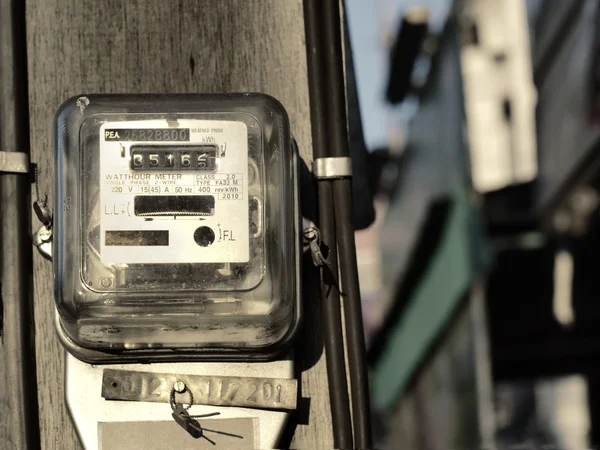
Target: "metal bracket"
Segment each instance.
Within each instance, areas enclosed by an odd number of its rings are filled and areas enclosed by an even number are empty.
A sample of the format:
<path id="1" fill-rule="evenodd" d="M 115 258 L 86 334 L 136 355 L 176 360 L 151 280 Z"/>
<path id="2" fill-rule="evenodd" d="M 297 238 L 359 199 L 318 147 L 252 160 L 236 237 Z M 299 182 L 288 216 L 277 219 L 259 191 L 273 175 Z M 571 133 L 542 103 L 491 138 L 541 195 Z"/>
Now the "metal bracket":
<path id="1" fill-rule="evenodd" d="M 26 174 L 30 172 L 30 159 L 28 153 L 18 152 L 12 152 L 0 151 L 0 173 L 21 173 Z"/>
<path id="2" fill-rule="evenodd" d="M 320 231 L 314 223 L 303 216 L 302 220 L 303 240 L 303 252 L 305 253 L 310 252 L 313 260 L 313 264 L 318 267 L 326 264 L 330 264 L 323 255 L 321 249 L 321 244 Z"/>
<path id="3" fill-rule="evenodd" d="M 318 158 L 313 161 L 313 172 L 316 178 L 321 179 L 331 179 L 348 178 L 352 176 L 352 161 L 350 157 L 326 157 L 324 158 Z"/>

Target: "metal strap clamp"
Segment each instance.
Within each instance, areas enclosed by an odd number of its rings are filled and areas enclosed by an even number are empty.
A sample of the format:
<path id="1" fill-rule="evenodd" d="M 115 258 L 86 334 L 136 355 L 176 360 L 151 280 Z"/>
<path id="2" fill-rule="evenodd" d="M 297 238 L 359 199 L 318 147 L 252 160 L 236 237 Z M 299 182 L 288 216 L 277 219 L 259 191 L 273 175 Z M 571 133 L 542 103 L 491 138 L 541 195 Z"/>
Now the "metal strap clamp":
<path id="1" fill-rule="evenodd" d="M 350 157 L 326 157 L 324 158 L 318 158 L 313 161 L 313 172 L 316 178 L 321 179 L 331 179 L 348 178 L 352 176 L 352 161 Z"/>
<path id="2" fill-rule="evenodd" d="M 12 152 L 0 151 L 0 173 L 23 173 L 25 174 L 30 172 L 30 159 L 28 153 L 16 152 Z"/>

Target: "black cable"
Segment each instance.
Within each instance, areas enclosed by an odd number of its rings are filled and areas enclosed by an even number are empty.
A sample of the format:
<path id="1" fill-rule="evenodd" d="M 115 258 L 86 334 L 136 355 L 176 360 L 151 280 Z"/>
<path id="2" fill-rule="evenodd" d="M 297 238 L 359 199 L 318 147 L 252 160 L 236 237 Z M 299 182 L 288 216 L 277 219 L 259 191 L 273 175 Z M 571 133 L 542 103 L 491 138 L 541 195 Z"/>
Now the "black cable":
<path id="1" fill-rule="evenodd" d="M 335 448 L 353 448 L 352 422 L 350 412 L 350 406 L 345 359 L 343 330 L 342 325 L 340 296 L 337 285 L 337 278 L 338 268 L 335 241 L 336 226 L 333 214 L 334 210 L 332 183 L 326 180 L 318 182 L 319 216 L 319 224 L 322 240 L 327 252 L 326 256 L 329 266 L 322 269 L 322 279 L 321 294 L 323 315 L 324 341 L 326 353 L 329 390 Z"/>
<path id="2" fill-rule="evenodd" d="M 330 157 L 349 156 L 346 105 L 346 98 L 343 59 L 341 19 L 338 0 L 321 0 L 320 5 L 321 28 L 323 32 L 321 37 L 322 41 L 321 45 L 324 49 L 324 87 L 326 95 L 325 101 L 328 127 L 327 131 L 328 145 L 324 157 Z"/>
<path id="3" fill-rule="evenodd" d="M 366 356 L 366 348 L 362 315 L 362 309 L 357 266 L 354 232 L 352 218 L 351 179 L 340 179 L 334 181 L 333 186 L 336 231 L 340 265 L 340 272 L 346 331 L 346 341 L 352 404 L 352 419 L 353 423 L 355 448 L 364 449 L 372 448 L 372 440 L 370 408 L 369 383 Z"/>
<path id="4" fill-rule="evenodd" d="M 335 228 L 333 213 L 333 198 L 331 182 L 321 179 L 318 183 L 319 221 L 322 242 L 329 266 L 323 268 L 321 274 L 322 280 L 321 291 L 324 343 L 326 354 L 327 368 L 334 443 L 335 448 L 353 448 L 349 397 L 345 366 L 344 344 L 342 330 L 340 301 L 336 278 L 338 273 Z M 304 0 L 305 26 L 312 134 L 314 158 L 324 157 L 327 152 L 325 103 L 326 99 L 323 83 L 323 59 L 321 43 L 318 4 L 320 0 Z"/>
<path id="5" fill-rule="evenodd" d="M 33 286 L 33 272 L 30 207 L 31 203 L 31 181 L 28 173 L 0 173 L 0 287 L 0 367 L 3 425 L 2 442 L 9 447 L 30 450 L 40 448 L 34 325 Z M 29 127 L 29 106 L 27 76 L 27 39 L 25 2 L 21 0 L 0 0 L 0 29 L 2 33 L 0 40 L 0 151 L 5 152 L 15 152 L 30 153 Z"/>
<path id="6" fill-rule="evenodd" d="M 345 319 L 348 362 L 352 404 L 352 417 L 354 436 L 354 448 L 371 448 L 372 444 L 368 374 L 366 362 L 366 353 L 355 245 L 352 217 L 351 179 L 337 179 L 332 182 L 333 188 L 336 233 L 339 252 L 340 270 Z M 343 65 L 341 18 L 339 0 L 321 0 L 321 10 L 322 46 L 326 48 L 325 59 L 324 84 L 328 95 L 326 101 L 328 149 L 330 153 L 324 156 L 349 157 L 349 149 L 346 110 L 345 83 Z"/>

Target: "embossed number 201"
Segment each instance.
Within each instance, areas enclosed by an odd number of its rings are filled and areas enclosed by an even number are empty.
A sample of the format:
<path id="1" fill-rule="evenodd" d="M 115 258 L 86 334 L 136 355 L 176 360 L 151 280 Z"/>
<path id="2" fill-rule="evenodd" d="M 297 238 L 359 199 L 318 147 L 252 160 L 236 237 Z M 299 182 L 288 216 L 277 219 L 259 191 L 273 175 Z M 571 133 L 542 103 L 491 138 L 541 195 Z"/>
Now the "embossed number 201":
<path id="1" fill-rule="evenodd" d="M 264 383 L 262 389 L 263 399 L 268 402 L 273 396 L 273 387 L 271 383 Z M 253 384 L 250 386 L 251 392 L 246 400 L 248 401 L 257 402 L 257 395 L 258 389 L 256 385 Z M 277 385 L 275 389 L 276 393 L 275 403 L 281 403 L 281 385 Z"/>

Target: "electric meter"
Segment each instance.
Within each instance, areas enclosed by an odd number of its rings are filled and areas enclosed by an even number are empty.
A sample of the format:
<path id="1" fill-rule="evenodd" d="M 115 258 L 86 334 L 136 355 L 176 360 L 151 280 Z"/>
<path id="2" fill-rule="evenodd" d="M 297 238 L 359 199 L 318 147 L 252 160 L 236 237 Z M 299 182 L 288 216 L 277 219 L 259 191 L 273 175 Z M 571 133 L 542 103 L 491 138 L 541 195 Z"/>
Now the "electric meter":
<path id="1" fill-rule="evenodd" d="M 292 147 L 287 114 L 281 104 L 269 96 L 258 94 L 228 95 L 92 95 L 70 99 L 58 111 L 55 121 L 54 275 L 58 334 L 70 353 L 87 362 L 170 359 L 184 355 L 188 359 L 270 359 L 285 348 L 293 336 L 300 318 L 300 218 L 297 181 L 297 154 Z"/>

